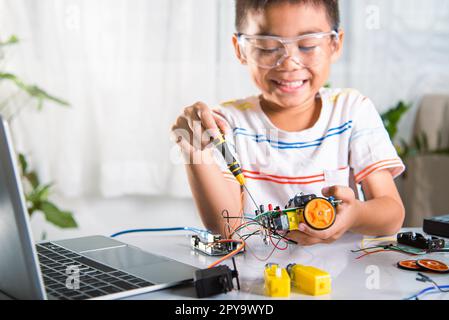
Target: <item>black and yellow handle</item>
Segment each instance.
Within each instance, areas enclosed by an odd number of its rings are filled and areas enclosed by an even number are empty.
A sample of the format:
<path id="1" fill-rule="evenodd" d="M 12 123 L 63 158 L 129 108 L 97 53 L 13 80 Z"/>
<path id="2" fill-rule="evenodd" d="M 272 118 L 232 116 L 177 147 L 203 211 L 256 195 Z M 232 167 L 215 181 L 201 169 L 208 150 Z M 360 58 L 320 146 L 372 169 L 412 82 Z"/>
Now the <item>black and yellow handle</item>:
<path id="1" fill-rule="evenodd" d="M 215 146 L 223 156 L 230 172 L 234 175 L 238 182 L 243 186 L 245 183 L 245 179 L 240 165 L 235 158 L 231 152 L 226 141 L 222 135 L 221 135 L 213 141 Z"/>

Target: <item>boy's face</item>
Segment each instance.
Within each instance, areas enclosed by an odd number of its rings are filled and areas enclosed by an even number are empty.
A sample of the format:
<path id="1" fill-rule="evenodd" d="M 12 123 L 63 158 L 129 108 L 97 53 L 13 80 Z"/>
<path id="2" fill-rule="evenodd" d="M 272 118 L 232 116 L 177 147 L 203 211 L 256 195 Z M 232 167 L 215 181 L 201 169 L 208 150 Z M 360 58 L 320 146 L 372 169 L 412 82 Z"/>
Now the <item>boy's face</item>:
<path id="1" fill-rule="evenodd" d="M 331 63 L 337 59 L 341 50 L 343 33 L 340 31 L 340 37 L 337 43 L 330 36 L 321 49 L 320 59 L 311 66 L 305 66 L 296 62 L 294 58 L 287 58 L 278 66 L 271 68 L 261 67 L 252 61 L 247 61 L 241 51 L 236 36 L 233 40 L 237 55 L 241 63 L 248 64 L 253 80 L 261 91 L 265 99 L 283 109 L 299 107 L 313 102 L 318 91 L 328 79 Z M 286 38 L 296 37 L 300 35 L 322 32 L 328 32 L 332 29 L 324 7 L 305 4 L 296 4 L 282 3 L 268 6 L 259 12 L 252 11 L 248 13 L 246 26 L 242 33 L 246 35 L 268 35 Z"/>

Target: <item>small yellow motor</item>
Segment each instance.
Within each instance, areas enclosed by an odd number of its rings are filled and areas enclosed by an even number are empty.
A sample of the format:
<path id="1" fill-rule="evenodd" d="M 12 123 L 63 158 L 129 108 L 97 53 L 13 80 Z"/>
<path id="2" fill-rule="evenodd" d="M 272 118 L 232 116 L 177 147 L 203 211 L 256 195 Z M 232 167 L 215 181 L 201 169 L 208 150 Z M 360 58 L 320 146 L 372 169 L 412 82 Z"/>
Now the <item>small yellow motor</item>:
<path id="1" fill-rule="evenodd" d="M 272 297 L 289 297 L 291 289 L 290 277 L 286 269 L 281 267 L 277 264 L 270 264 L 265 265 L 264 277 L 265 285 L 264 287 L 265 291 L 265 295 Z"/>
<path id="2" fill-rule="evenodd" d="M 330 274 L 324 271 L 317 268 L 311 266 L 307 266 L 296 264 L 289 264 L 287 268 L 288 273 L 294 286 L 308 294 L 316 296 L 317 295 L 323 295 L 331 293 L 331 279 Z"/>

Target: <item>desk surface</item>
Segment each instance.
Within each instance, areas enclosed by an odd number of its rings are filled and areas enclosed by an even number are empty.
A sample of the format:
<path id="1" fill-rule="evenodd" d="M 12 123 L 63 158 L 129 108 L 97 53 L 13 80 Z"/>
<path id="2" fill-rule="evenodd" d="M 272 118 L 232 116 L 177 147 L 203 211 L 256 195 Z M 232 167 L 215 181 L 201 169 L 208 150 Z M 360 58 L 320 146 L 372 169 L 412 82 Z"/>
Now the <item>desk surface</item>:
<path id="1" fill-rule="evenodd" d="M 215 296 L 214 299 L 268 299 L 263 293 L 263 273 L 264 267 L 267 262 L 279 263 L 283 267 L 290 263 L 295 263 L 315 266 L 330 273 L 332 280 L 332 294 L 316 297 L 303 294 L 293 289 L 289 299 L 325 299 L 404 299 L 432 285 L 416 281 L 416 272 L 397 269 L 396 264 L 399 260 L 412 259 L 416 257 L 397 252 L 382 252 L 369 255 L 357 260 L 360 253 L 353 253 L 349 250 L 359 249 L 362 236 L 349 233 L 331 245 L 317 245 L 309 247 L 291 246 L 285 251 L 276 250 L 268 260 L 260 261 L 255 257 L 264 258 L 268 256 L 272 250 L 272 246 L 265 246 L 260 237 L 256 236 L 249 239 L 247 253 L 237 255 L 236 261 L 240 280 L 241 290 Z M 150 234 L 134 234 L 122 236 L 119 240 L 134 245 L 151 252 L 163 255 L 200 268 L 205 268 L 218 258 L 206 256 L 191 249 L 188 235 L 173 234 Z M 163 290 L 132 297 L 129 299 L 192 299 L 196 297 L 192 285 L 182 287 Z M 420 257 L 436 259 L 449 264 L 449 253 L 432 253 Z M 429 274 L 439 285 L 449 285 L 449 274 Z M 449 294 L 436 293 L 423 296 L 423 299 L 449 299 Z M 232 261 L 225 261 L 229 265 L 232 269 Z M 419 229 L 406 229 L 419 232 Z"/>
<path id="2" fill-rule="evenodd" d="M 258 236 L 253 237 L 247 241 L 248 249 L 245 254 L 240 254 L 236 257 L 236 261 L 240 280 L 241 290 L 215 296 L 211 298 L 224 300 L 241 299 L 268 299 L 263 293 L 263 273 L 264 267 L 267 262 L 279 263 L 283 267 L 290 263 L 295 263 L 314 266 L 323 269 L 331 274 L 332 282 L 332 294 L 316 297 L 303 294 L 292 289 L 290 300 L 307 300 L 311 299 L 324 300 L 334 299 L 349 300 L 380 299 L 404 299 L 432 285 L 416 281 L 416 272 L 398 269 L 395 264 L 401 260 L 416 258 L 408 255 L 396 252 L 383 252 L 370 255 L 357 260 L 359 253 L 353 253 L 349 250 L 359 249 L 362 236 L 349 233 L 331 245 L 322 244 L 309 247 L 291 246 L 285 251 L 276 250 L 268 260 L 260 261 L 255 257 L 264 258 L 268 256 L 272 250 L 272 246 L 265 246 Z M 191 249 L 189 235 L 177 233 L 148 233 L 124 235 L 119 240 L 139 247 L 150 252 L 166 256 L 200 268 L 205 268 L 218 258 L 206 256 Z M 169 300 L 188 299 L 196 299 L 196 295 L 192 284 L 134 296 L 126 299 L 142 300 L 147 299 L 165 299 Z M 439 285 L 449 285 L 449 274 L 429 274 Z M 439 260 L 449 264 L 449 253 L 434 253 L 421 256 Z M 449 294 L 435 293 L 423 296 L 423 299 L 449 300 Z M 232 267 L 232 261 L 225 261 L 224 263 Z M 8 298 L 0 293 L 0 300 Z M 406 229 L 421 232 L 419 229 Z"/>

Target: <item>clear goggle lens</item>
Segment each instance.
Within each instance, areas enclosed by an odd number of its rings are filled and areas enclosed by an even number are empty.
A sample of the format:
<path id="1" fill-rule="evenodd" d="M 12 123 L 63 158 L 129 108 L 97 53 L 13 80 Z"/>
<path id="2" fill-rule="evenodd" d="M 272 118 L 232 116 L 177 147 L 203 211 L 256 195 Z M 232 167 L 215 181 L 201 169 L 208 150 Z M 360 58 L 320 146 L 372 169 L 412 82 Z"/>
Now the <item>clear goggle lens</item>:
<path id="1" fill-rule="evenodd" d="M 329 32 L 313 34 L 301 36 L 294 38 L 284 38 L 268 36 L 257 36 L 239 35 L 239 42 L 244 56 L 247 60 L 252 62 L 263 68 L 272 68 L 280 65 L 286 58 L 290 57 L 303 66 L 308 67 L 319 64 L 322 60 L 326 53 L 330 53 L 335 49 L 335 45 L 338 39 L 338 33 L 334 31 Z"/>

